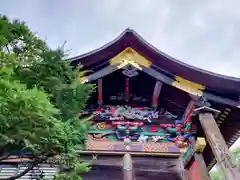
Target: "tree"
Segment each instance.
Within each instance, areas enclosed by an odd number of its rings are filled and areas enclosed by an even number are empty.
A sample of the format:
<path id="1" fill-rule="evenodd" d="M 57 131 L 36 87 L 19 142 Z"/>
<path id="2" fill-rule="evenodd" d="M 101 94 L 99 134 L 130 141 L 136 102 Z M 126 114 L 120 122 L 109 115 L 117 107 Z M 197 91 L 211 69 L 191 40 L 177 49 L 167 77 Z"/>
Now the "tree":
<path id="1" fill-rule="evenodd" d="M 64 121 L 66 121 L 70 119 L 74 119 L 78 114 L 80 109 L 84 108 L 89 95 L 93 91 L 93 86 L 90 84 L 81 84 L 80 79 L 83 73 L 78 71 L 80 67 L 75 70 L 73 70 L 69 62 L 64 60 L 64 55 L 62 50 L 58 49 L 57 51 L 48 51 L 42 54 L 41 57 L 44 60 L 35 62 L 32 66 L 19 68 L 17 74 L 21 81 L 27 84 L 28 88 L 38 87 L 51 95 L 51 101 L 56 107 L 60 109 L 61 112 L 58 117 Z"/>
<path id="2" fill-rule="evenodd" d="M 45 42 L 37 38 L 34 33 L 31 32 L 29 28 L 25 25 L 25 23 L 18 20 L 16 20 L 10 21 L 7 17 L 0 14 L 0 51 L 5 52 L 17 55 L 14 59 L 18 61 L 18 65 L 24 66 L 29 65 L 33 62 L 39 59 L 39 57 L 43 51 L 44 53 L 48 48 Z"/>
<path id="3" fill-rule="evenodd" d="M 0 114 L 0 125 L 1 129 L 0 138 L 1 160 L 7 159 L 11 154 L 15 152 L 20 153 L 25 151 L 29 151 L 33 154 L 31 163 L 29 163 L 29 170 L 36 164 L 42 162 L 46 160 L 45 158 L 53 156 L 57 152 L 66 150 L 61 148 L 66 148 L 60 144 L 63 143 L 68 143 L 67 138 L 63 139 L 61 135 L 69 135 L 72 133 L 65 126 L 65 125 L 54 118 L 54 115 L 58 113 L 58 110 L 49 102 L 48 97 L 45 93 L 38 90 L 36 88 L 32 89 L 27 89 L 26 86 L 16 81 L 6 79 L 6 77 L 0 80 L 0 99 L 1 103 Z M 15 177 L 11 177 L 12 180 L 21 175 L 21 173 Z M 45 138 L 51 134 L 51 138 Z"/>
<path id="4" fill-rule="evenodd" d="M 225 180 L 224 174 L 221 169 L 218 165 L 216 165 L 216 169 L 210 172 L 210 173 L 212 180 Z M 235 148 L 231 150 L 230 151 L 231 156 L 233 161 L 237 166 L 239 169 L 240 165 L 240 148 L 238 147 L 236 148 Z"/>
<path id="5" fill-rule="evenodd" d="M 240 147 L 238 147 L 231 150 L 231 152 L 232 158 L 236 164 L 239 169 L 240 165 Z"/>
<path id="6" fill-rule="evenodd" d="M 211 179 L 214 180 L 224 180 L 224 175 L 221 169 L 219 169 L 221 168 L 217 166 L 216 168 L 217 169 L 211 172 L 210 173 Z"/>
<path id="7" fill-rule="evenodd" d="M 68 174 L 61 174 L 55 178 L 70 178 L 84 172 L 89 170 L 88 164 L 81 163 L 75 148 L 76 145 L 84 145 L 87 126 L 84 119 L 79 116 L 79 112 L 84 107 L 87 100 L 93 89 L 93 85 L 80 84 L 79 77 L 79 69 L 73 70 L 69 63 L 65 60 L 63 50 L 50 50 L 45 43 L 34 35 L 25 24 L 18 21 L 10 21 L 6 16 L 0 16 L 0 93 L 0 161 L 7 159 L 14 153 L 21 155 L 26 152 L 31 152 L 30 160 L 25 171 L 12 177 L 5 179 L 11 180 L 21 176 L 28 172 L 39 163 L 55 159 L 61 159 L 61 166 L 68 170 Z"/>

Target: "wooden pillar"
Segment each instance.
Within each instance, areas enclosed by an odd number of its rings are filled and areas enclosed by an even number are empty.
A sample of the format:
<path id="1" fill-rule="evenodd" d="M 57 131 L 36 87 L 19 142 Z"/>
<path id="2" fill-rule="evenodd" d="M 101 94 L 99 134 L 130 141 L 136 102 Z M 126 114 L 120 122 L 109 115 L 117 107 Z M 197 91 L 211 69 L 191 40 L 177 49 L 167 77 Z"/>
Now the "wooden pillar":
<path id="1" fill-rule="evenodd" d="M 178 168 L 180 176 L 182 180 L 189 180 L 188 175 L 188 173 L 184 166 L 184 162 L 183 157 L 180 157 L 179 160 L 179 170 Z"/>
<path id="2" fill-rule="evenodd" d="M 210 180 L 211 179 L 209 175 L 208 170 L 205 163 L 204 159 L 202 155 L 202 153 L 204 150 L 206 146 L 206 142 L 205 138 L 201 137 L 198 137 L 196 142 L 195 139 L 196 138 L 191 138 L 191 141 L 190 139 L 192 146 L 193 148 L 194 146 L 194 151 L 195 151 L 194 155 L 194 159 L 196 162 L 197 163 L 201 178 L 202 179 L 206 180 Z"/>
<path id="3" fill-rule="evenodd" d="M 131 155 L 128 153 L 126 153 L 123 158 L 123 180 L 135 180 L 133 172 L 133 168 Z"/>
<path id="4" fill-rule="evenodd" d="M 211 113 L 200 113 L 199 115 L 199 119 L 205 133 L 208 141 L 216 158 L 218 163 L 223 171 L 227 180 L 235 180 L 239 179 L 240 175 L 240 174 L 237 169 L 237 166 L 234 165 L 230 156 L 229 152 L 228 147 L 221 133 L 213 116 Z"/>
<path id="5" fill-rule="evenodd" d="M 98 105 L 101 106 L 102 106 L 103 102 L 102 88 L 102 79 L 98 79 Z"/>
<path id="6" fill-rule="evenodd" d="M 153 92 L 152 103 L 152 107 L 156 108 L 158 105 L 158 100 L 162 87 L 162 82 L 158 81 L 156 81 L 155 87 Z"/>
<path id="7" fill-rule="evenodd" d="M 206 166 L 205 162 L 201 153 L 195 153 L 194 156 L 194 158 L 196 162 L 198 165 L 199 170 L 201 175 L 201 179 L 206 180 L 211 180 L 210 176 L 209 175 L 208 170 Z"/>
<path id="8" fill-rule="evenodd" d="M 202 179 L 210 180 L 211 179 L 209 175 L 208 170 L 207 168 L 202 154 L 206 146 L 206 142 L 205 138 L 201 137 L 198 137 L 196 142 L 194 137 L 193 139 L 192 137 L 191 142 L 193 146 L 195 151 L 194 156 L 194 158 L 196 162 L 198 165 L 199 171 L 201 176 L 201 180 Z"/>
<path id="9" fill-rule="evenodd" d="M 186 170 L 185 176 L 184 178 L 188 180 L 210 180 L 206 166 L 203 158 L 201 153 L 202 153 L 206 145 L 206 142 L 204 138 L 202 138 L 198 137 L 196 142 L 194 137 L 192 137 L 188 139 L 190 140 L 189 146 L 186 152 L 183 157 L 183 163 L 184 167 Z"/>

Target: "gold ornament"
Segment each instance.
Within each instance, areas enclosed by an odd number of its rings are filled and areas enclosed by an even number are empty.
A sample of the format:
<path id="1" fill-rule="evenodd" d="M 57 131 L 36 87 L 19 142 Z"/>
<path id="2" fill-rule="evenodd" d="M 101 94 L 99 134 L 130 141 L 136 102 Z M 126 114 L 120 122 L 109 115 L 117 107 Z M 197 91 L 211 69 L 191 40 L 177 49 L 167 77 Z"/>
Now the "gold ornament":
<path id="1" fill-rule="evenodd" d="M 106 124 L 103 122 L 97 124 L 97 129 L 102 130 L 104 130 L 106 128 Z"/>

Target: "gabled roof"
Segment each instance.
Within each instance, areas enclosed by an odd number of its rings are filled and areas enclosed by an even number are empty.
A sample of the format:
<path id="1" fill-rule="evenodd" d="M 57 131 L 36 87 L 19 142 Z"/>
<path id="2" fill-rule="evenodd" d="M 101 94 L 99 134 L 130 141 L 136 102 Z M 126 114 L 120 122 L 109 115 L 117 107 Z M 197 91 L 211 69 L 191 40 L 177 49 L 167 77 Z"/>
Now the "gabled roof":
<path id="1" fill-rule="evenodd" d="M 225 119 L 223 123 L 222 118 L 216 119 L 222 133 L 229 146 L 239 137 L 240 129 L 239 108 L 238 108 L 240 101 L 236 100 L 239 95 L 240 97 L 240 78 L 235 78 L 217 74 L 186 64 L 167 55 L 156 48 L 147 42 L 132 29 L 127 29 L 120 34 L 117 38 L 105 45 L 91 52 L 69 59 L 74 66 L 80 63 L 84 66 L 84 69 L 96 71 L 101 70 L 107 67 L 112 59 L 128 48 L 132 49 L 151 62 L 151 68 L 148 69 L 160 72 L 163 78 L 166 79 L 174 80 L 174 77 L 178 76 L 190 81 L 206 86 L 204 90 L 204 97 L 209 100 L 213 108 L 217 109 L 223 112 L 230 108 L 232 111 L 229 116 L 224 115 Z M 211 161 L 214 157 L 209 146 L 207 146 L 204 151 L 204 157 L 209 167 L 212 167 L 215 161 Z M 175 92 L 170 91 L 167 85 L 163 90 L 163 94 L 165 88 L 167 93 L 172 98 L 177 99 L 181 97 L 172 97 Z M 182 102 L 187 97 L 182 97 L 180 101 Z"/>
<path id="2" fill-rule="evenodd" d="M 130 47 L 146 58 L 151 61 L 154 66 L 162 71 L 166 72 L 170 74 L 180 76 L 191 81 L 205 85 L 208 88 L 216 92 L 228 94 L 240 95 L 240 78 L 235 78 L 214 73 L 189 65 L 178 60 L 162 52 L 147 42 L 138 34 L 134 30 L 130 29 L 125 29 L 117 38 L 105 45 L 97 49 L 85 54 L 68 59 L 74 64 L 80 63 L 87 69 L 105 63 L 128 47 Z"/>

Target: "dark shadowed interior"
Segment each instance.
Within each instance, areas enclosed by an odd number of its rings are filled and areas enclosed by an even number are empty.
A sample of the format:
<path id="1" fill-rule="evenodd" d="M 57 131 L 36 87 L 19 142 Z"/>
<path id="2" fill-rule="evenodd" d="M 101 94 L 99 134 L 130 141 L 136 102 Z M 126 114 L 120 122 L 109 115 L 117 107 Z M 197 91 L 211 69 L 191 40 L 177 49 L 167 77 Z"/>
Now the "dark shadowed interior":
<path id="1" fill-rule="evenodd" d="M 119 70 L 102 78 L 102 83 L 103 99 L 104 105 L 122 105 L 126 104 L 131 106 L 144 107 L 150 107 L 152 102 L 152 97 L 156 80 L 156 79 L 150 76 L 143 72 L 137 72 L 139 73 L 136 77 L 129 78 L 129 88 L 130 98 L 128 102 L 124 101 L 124 99 L 114 99 L 113 96 L 124 97 L 126 76 L 122 75 L 122 70 Z M 183 114 L 190 100 L 190 96 L 185 92 L 165 84 L 164 84 L 161 91 L 160 95 L 158 99 L 159 108 L 163 108 L 168 111 L 181 117 Z M 92 95 L 87 104 L 92 107 L 97 106 L 97 91 Z M 97 81 L 93 81 L 92 83 L 97 85 Z"/>
<path id="2" fill-rule="evenodd" d="M 177 170 L 178 159 L 171 158 L 167 158 L 149 157 L 148 158 L 144 157 L 133 157 L 134 174 L 136 178 L 136 180 L 161 180 L 159 179 L 168 180 L 181 180 L 181 179 Z M 83 179 L 86 180 L 118 180 L 122 180 L 123 178 L 123 171 L 121 166 L 114 166 L 110 165 L 112 166 L 93 166 L 91 171 L 87 174 L 83 175 Z"/>

